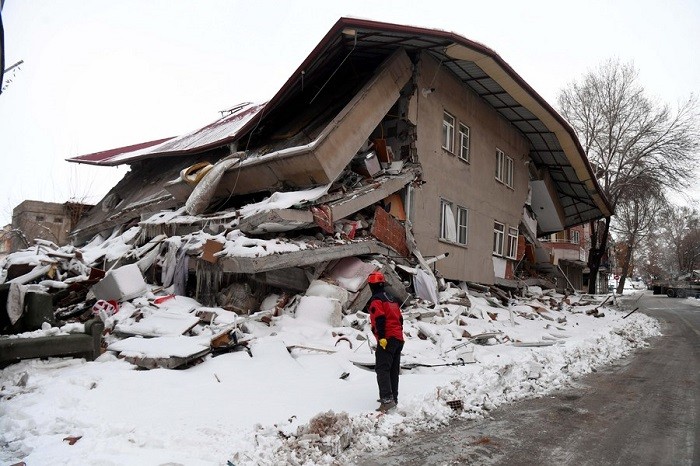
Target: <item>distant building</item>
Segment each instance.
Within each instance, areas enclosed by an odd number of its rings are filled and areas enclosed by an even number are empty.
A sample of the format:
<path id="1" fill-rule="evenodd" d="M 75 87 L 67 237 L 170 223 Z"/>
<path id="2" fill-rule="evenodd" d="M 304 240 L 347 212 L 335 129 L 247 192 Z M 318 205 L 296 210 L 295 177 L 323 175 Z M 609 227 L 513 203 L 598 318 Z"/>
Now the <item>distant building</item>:
<path id="1" fill-rule="evenodd" d="M 551 264 L 554 277 L 558 277 L 566 282 L 557 284 L 562 288 L 566 287 L 573 288 L 578 291 L 587 291 L 589 277 L 588 256 L 591 245 L 591 229 L 590 222 L 539 238 L 541 245 L 549 254 L 548 262 Z M 607 293 L 607 278 L 610 271 L 609 256 L 607 252 L 603 257 L 600 272 L 597 278 L 596 290 L 600 293 Z M 609 240 L 609 247 L 613 242 Z"/>
<path id="2" fill-rule="evenodd" d="M 15 251 L 25 248 L 33 243 L 35 239 L 41 239 L 53 242 L 58 245 L 66 245 L 69 241 L 69 234 L 79 219 L 93 206 L 85 204 L 71 202 L 57 203 L 27 200 L 14 207 L 12 215 L 12 224 L 5 228 L 3 246 L 9 239 L 9 251 Z"/>
<path id="3" fill-rule="evenodd" d="M 586 286 L 584 282 L 584 271 L 587 267 L 588 250 L 587 243 L 587 239 L 590 235 L 588 225 L 580 225 L 575 227 L 540 238 L 543 247 L 549 251 L 551 263 L 560 270 L 569 282 L 570 286 L 579 291 L 585 290 Z"/>

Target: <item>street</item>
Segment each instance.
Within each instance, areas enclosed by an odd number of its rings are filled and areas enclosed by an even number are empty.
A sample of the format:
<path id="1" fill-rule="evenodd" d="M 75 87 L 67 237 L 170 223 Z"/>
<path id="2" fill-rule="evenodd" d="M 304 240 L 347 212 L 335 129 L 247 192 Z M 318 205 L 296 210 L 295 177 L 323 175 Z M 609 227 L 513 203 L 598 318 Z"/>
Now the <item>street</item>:
<path id="1" fill-rule="evenodd" d="M 644 312 L 659 319 L 663 336 L 650 340 L 650 347 L 637 351 L 633 356 L 575 381 L 575 386 L 539 399 L 528 400 L 498 408 L 492 412 L 491 418 L 474 421 L 456 421 L 444 429 L 419 434 L 393 446 L 387 451 L 355 459 L 354 465 L 450 465 L 454 464 L 523 465 L 700 465 L 700 418 L 700 307 L 689 304 L 688 300 L 669 298 L 646 293 L 635 303 L 626 303 L 630 310 L 637 306 Z"/>

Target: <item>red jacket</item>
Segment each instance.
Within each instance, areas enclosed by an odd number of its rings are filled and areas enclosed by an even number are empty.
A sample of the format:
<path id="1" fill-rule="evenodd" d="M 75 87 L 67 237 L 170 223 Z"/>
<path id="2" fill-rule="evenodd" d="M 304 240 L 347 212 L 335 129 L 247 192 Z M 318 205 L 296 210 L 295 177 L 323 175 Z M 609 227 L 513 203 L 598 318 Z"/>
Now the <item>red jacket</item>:
<path id="1" fill-rule="evenodd" d="M 399 305 L 384 291 L 381 291 L 372 296 L 369 303 L 369 311 L 372 330 L 377 340 L 384 339 L 394 338 L 400 341 L 404 341 L 403 331 L 402 327 L 403 323 L 403 319 Z"/>

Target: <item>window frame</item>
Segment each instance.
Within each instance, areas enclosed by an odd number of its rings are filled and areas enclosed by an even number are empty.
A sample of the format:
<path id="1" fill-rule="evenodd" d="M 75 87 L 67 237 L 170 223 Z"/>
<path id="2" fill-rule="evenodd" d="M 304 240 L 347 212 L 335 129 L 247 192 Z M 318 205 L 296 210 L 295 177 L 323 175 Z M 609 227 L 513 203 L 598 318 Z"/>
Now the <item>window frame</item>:
<path id="1" fill-rule="evenodd" d="M 469 223 L 469 210 L 465 207 L 457 205 L 456 208 L 457 210 L 455 219 L 456 223 L 456 240 L 457 244 L 463 245 L 467 245 L 469 237 L 468 231 Z"/>
<path id="2" fill-rule="evenodd" d="M 455 126 L 457 121 L 455 116 L 443 109 L 442 136 L 442 149 L 454 154 L 455 138 Z"/>
<path id="3" fill-rule="evenodd" d="M 462 160 L 468 163 L 470 162 L 470 140 L 471 136 L 470 131 L 470 127 L 465 124 L 460 122 L 458 130 L 459 129 L 458 133 L 459 137 L 459 150 L 458 157 Z M 466 144 L 464 143 L 466 138 Z"/>
<path id="4" fill-rule="evenodd" d="M 496 149 L 496 162 L 495 179 L 503 184 L 503 179 L 504 163 L 505 155 L 503 151 L 497 148 Z"/>
<path id="5" fill-rule="evenodd" d="M 493 255 L 502 257 L 504 255 L 504 251 L 506 228 L 505 224 L 494 220 L 493 235 L 493 244 L 492 251 Z M 501 226 L 500 230 L 496 227 Z M 497 251 L 497 245 L 499 246 Z"/>
<path id="6" fill-rule="evenodd" d="M 508 227 L 507 236 L 507 246 L 506 257 L 510 259 L 516 259 L 517 255 L 518 239 L 519 233 L 518 229 L 513 227 Z"/>
<path id="7" fill-rule="evenodd" d="M 514 163 L 513 159 L 509 156 L 505 156 L 504 165 L 504 173 L 505 177 L 503 181 L 505 185 L 511 188 L 513 187 Z"/>
<path id="8" fill-rule="evenodd" d="M 577 230 L 570 230 L 570 242 L 574 244 L 580 244 L 580 232 Z"/>
<path id="9" fill-rule="evenodd" d="M 440 225 L 439 240 L 461 246 L 467 246 L 469 237 L 469 209 L 446 199 L 440 197 Z M 454 232 L 454 238 L 451 237 L 451 232 Z M 449 219 L 446 212 L 449 211 Z"/>
<path id="10" fill-rule="evenodd" d="M 445 214 L 448 209 L 454 221 L 454 214 L 452 209 L 453 203 L 445 199 L 440 198 L 440 228 L 439 239 L 446 241 L 453 242 L 455 241 L 449 238 L 448 225 L 446 221 L 447 217 Z"/>

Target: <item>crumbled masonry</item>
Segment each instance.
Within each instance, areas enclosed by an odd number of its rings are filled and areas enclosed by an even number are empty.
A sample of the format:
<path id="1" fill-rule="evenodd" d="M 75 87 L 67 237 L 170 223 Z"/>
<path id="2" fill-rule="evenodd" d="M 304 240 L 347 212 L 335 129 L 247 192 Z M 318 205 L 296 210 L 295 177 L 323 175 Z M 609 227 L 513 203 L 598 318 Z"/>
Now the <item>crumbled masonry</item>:
<path id="1" fill-rule="evenodd" d="M 517 346 L 547 346 L 566 339 L 566 323 L 571 313 L 602 317 L 598 309 L 601 303 L 596 297 L 568 296 L 524 284 L 516 290 L 431 279 L 432 274 L 418 273 L 420 266 L 368 236 L 357 235 L 353 240 L 340 234 L 261 239 L 243 234 L 233 220 L 227 229 L 216 234 L 201 230 L 184 235 L 146 234 L 165 215 L 159 214 L 122 232 L 118 228 L 107 238 L 97 236 L 81 248 L 55 245 L 41 240 L 32 248 L 9 255 L 2 263 L 3 287 L 21 292 L 7 295 L 8 303 L 17 296 L 48 295 L 54 307 L 35 328 L 26 328 L 29 315 L 3 327 L 3 333 L 25 330 L 20 336 L 44 335 L 36 329 L 57 328 L 98 318 L 105 326 L 103 351 L 110 351 L 143 368 L 186 368 L 222 352 L 248 350 L 254 344 L 260 327 L 271 327 L 287 318 L 330 325 L 334 330 L 334 345 L 321 346 L 302 340 L 284 342 L 289 350 L 335 352 L 344 347 L 354 348 L 353 363 L 371 368 L 373 342 L 364 308 L 369 296 L 366 280 L 371 271 L 381 269 L 403 304 L 407 337 L 425 342 L 421 356 L 407 355 L 403 362 L 405 369 L 472 363 L 474 344 L 513 344 Z M 307 254 L 299 262 L 306 264 L 310 257 L 334 257 L 331 251 L 341 251 L 341 258 L 283 269 L 281 273 L 258 262 L 258 274 L 226 273 L 219 263 L 229 260 L 274 258 L 279 261 L 302 252 Z M 522 341 L 515 326 L 511 332 L 493 331 L 491 323 L 505 321 L 515 324 L 522 319 L 545 322 L 538 340 Z M 416 286 L 436 289 L 433 293 L 414 294 Z"/>

